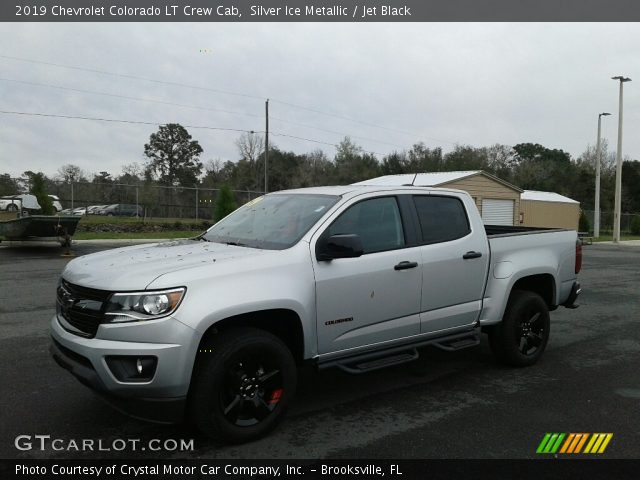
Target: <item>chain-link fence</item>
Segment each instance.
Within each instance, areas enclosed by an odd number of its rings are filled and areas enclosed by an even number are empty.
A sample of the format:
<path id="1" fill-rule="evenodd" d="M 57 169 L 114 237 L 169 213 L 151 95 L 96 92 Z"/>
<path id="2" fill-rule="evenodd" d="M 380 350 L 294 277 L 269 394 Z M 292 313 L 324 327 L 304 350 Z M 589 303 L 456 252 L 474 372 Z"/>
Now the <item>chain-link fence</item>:
<path id="1" fill-rule="evenodd" d="M 600 230 L 606 232 L 610 232 L 613 230 L 614 212 L 605 211 L 601 211 L 600 218 Z M 620 219 L 620 231 L 623 233 L 630 233 L 631 229 L 631 225 L 634 219 L 640 218 L 640 214 L 634 213 L 622 213 Z M 593 231 L 594 221 L 594 210 L 584 210 L 585 215 L 588 219 L 591 231 Z"/>
<path id="2" fill-rule="evenodd" d="M 141 207 L 144 217 L 151 218 L 168 218 L 206 220 L 212 220 L 217 197 L 220 190 L 215 188 L 185 187 L 171 187 L 148 184 L 98 183 L 88 182 L 52 182 L 48 187 L 48 193 L 58 197 L 63 209 L 86 208 L 101 205 L 123 204 Z M 239 206 L 263 194 L 263 192 L 253 191 L 233 190 L 236 203 Z M 136 208 L 130 208 L 134 213 Z"/>

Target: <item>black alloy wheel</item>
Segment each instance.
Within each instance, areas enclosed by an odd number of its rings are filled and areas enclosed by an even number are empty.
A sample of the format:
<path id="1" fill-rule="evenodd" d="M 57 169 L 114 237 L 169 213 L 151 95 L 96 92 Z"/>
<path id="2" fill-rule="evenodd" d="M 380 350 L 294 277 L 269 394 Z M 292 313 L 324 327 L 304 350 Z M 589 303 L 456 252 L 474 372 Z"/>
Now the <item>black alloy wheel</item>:
<path id="1" fill-rule="evenodd" d="M 278 365 L 268 356 L 268 352 L 262 351 L 244 355 L 228 367 L 227 374 L 220 392 L 220 401 L 224 414 L 228 421 L 235 425 L 242 427 L 256 425 L 272 414 L 282 397 L 284 390 L 282 375 Z"/>
<path id="2" fill-rule="evenodd" d="M 548 306 L 541 296 L 534 292 L 521 290 L 512 291 L 502 321 L 488 329 L 490 347 L 495 355 L 501 362 L 513 366 L 521 367 L 533 365 L 540 359 L 548 343 L 550 327 L 550 320 Z"/>
<path id="3" fill-rule="evenodd" d="M 197 427 L 206 435 L 223 443 L 240 443 L 256 439 L 266 434 L 279 423 L 286 408 L 294 396 L 297 382 L 297 367 L 291 352 L 281 339 L 266 331 L 250 327 L 237 327 L 224 331 L 204 340 L 196 358 L 189 399 L 189 415 Z"/>
<path id="4" fill-rule="evenodd" d="M 530 309 L 523 319 L 517 332 L 516 339 L 520 353 L 527 356 L 534 355 L 538 351 L 544 340 L 544 323 L 542 319 L 542 313 L 534 309 Z"/>

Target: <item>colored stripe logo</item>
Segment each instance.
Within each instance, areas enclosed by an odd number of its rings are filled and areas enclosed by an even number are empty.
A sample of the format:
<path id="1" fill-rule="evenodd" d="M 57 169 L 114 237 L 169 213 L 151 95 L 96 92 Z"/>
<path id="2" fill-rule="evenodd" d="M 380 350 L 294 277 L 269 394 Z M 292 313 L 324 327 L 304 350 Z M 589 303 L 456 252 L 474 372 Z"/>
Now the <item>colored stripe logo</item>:
<path id="1" fill-rule="evenodd" d="M 535 453 L 542 454 L 603 454 L 613 436 L 613 433 L 546 433 L 543 438 L 538 447 Z"/>

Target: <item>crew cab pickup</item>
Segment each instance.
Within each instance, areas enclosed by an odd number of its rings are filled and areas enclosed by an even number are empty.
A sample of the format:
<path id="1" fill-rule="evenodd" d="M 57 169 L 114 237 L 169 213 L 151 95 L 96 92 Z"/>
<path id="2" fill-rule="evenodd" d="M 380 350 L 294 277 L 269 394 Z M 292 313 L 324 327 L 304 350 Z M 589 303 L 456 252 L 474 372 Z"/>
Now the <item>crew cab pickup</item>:
<path id="1" fill-rule="evenodd" d="M 433 345 L 449 351 L 478 345 L 482 331 L 488 335 L 490 345 L 498 360 L 517 367 L 531 366 L 540 358 L 549 340 L 550 312 L 560 306 L 573 308 L 580 291 L 577 275 L 581 266 L 581 247 L 575 231 L 485 226 L 470 195 L 450 188 L 343 186 L 311 188 L 271 193 L 247 203 L 196 238 L 108 250 L 71 260 L 63 271 L 57 291 L 57 312 L 51 322 L 52 354 L 58 363 L 117 407 L 137 417 L 173 423 L 188 415 L 205 434 L 227 441 L 245 441 L 263 435 L 275 426 L 296 391 L 297 366 L 309 362 L 320 368 L 337 367 L 351 373 L 360 373 L 417 359 L 420 346 Z"/>

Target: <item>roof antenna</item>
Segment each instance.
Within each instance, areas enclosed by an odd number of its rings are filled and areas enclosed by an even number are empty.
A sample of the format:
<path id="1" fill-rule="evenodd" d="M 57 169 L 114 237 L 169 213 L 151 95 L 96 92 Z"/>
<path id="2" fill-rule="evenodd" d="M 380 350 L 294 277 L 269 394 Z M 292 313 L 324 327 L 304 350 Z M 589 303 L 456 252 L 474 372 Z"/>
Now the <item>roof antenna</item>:
<path id="1" fill-rule="evenodd" d="M 414 186 L 414 184 L 417 178 L 417 174 L 418 173 L 414 174 L 414 177 L 411 183 L 406 183 L 401 186 Z"/>

